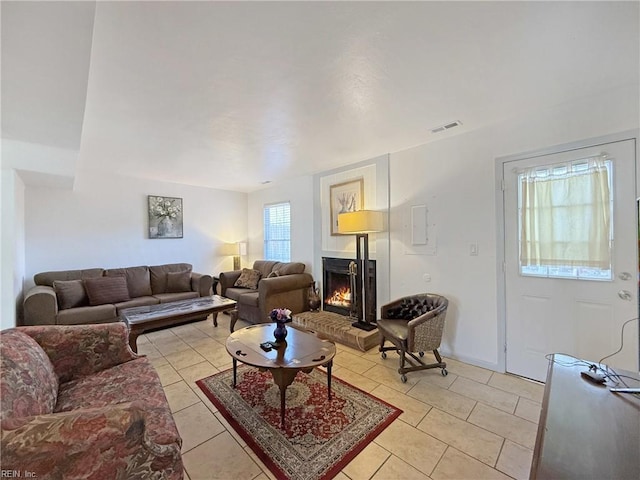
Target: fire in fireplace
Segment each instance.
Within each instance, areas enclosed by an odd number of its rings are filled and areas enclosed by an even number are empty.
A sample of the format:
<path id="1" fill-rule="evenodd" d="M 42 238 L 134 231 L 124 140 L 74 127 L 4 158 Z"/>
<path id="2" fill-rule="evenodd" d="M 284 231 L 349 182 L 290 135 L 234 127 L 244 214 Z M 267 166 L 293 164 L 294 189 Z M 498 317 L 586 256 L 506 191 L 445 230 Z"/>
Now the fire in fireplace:
<path id="1" fill-rule="evenodd" d="M 323 257 L 323 310 L 340 314 L 345 316 L 349 316 L 351 308 L 351 304 L 355 301 L 354 294 L 356 293 L 351 291 L 351 285 L 349 271 L 349 265 L 353 259 Z M 375 296 L 375 261 L 370 261 L 370 270 L 368 273 L 373 280 L 373 291 Z M 373 299 L 373 309 L 375 313 L 375 299 Z"/>
<path id="2" fill-rule="evenodd" d="M 352 298 L 350 286 L 349 267 L 350 259 L 334 258 L 323 257 L 323 310 L 348 316 L 350 311 Z"/>
<path id="3" fill-rule="evenodd" d="M 343 307 L 349 308 L 351 304 L 351 293 L 350 286 L 346 286 L 334 287 L 333 290 L 328 292 L 328 295 L 325 299 L 325 303 L 332 306 Z"/>

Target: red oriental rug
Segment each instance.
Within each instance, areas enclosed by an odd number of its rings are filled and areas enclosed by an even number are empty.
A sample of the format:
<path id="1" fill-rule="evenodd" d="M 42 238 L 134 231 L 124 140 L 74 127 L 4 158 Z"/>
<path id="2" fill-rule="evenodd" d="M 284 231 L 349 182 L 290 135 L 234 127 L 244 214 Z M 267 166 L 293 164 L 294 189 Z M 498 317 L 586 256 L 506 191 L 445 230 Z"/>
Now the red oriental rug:
<path id="1" fill-rule="evenodd" d="M 231 369 L 198 381 L 197 384 L 232 426 L 278 479 L 305 480 L 327 480 L 333 478 L 340 471 L 403 411 L 332 376 L 332 401 L 327 399 L 327 374 L 315 368 L 310 374 L 300 373 L 286 391 L 285 430 L 280 429 L 280 393 L 269 372 L 261 372 L 255 368 L 239 365 L 237 388 L 232 388 L 233 374 Z"/>

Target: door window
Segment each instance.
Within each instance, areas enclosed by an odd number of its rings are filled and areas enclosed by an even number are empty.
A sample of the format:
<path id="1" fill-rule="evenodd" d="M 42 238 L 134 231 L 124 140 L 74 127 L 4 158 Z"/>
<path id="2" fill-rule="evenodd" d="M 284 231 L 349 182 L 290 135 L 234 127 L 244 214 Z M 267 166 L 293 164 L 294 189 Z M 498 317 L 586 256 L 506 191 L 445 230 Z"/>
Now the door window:
<path id="1" fill-rule="evenodd" d="M 612 280 L 613 208 L 612 182 L 613 164 L 604 154 L 565 163 L 535 167 L 521 171 L 518 176 L 518 207 L 520 275 L 527 276 L 592 280 Z"/>

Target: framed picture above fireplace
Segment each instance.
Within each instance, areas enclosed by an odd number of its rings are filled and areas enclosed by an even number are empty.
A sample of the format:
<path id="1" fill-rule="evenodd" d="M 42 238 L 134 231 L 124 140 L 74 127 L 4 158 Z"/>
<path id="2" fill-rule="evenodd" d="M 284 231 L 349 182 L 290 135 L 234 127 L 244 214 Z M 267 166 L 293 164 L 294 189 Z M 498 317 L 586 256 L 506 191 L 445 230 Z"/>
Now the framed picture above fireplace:
<path id="1" fill-rule="evenodd" d="M 362 209 L 364 204 L 364 181 L 363 177 L 330 186 L 330 206 L 331 236 L 341 235 L 338 232 L 338 214 L 343 213 L 356 211 Z"/>

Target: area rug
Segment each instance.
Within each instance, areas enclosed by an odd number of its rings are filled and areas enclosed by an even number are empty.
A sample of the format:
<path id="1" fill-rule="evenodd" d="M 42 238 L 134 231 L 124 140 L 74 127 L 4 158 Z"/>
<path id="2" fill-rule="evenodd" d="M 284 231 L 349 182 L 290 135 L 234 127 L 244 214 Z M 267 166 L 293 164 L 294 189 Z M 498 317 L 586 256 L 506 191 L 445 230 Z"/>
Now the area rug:
<path id="1" fill-rule="evenodd" d="M 305 480 L 329 480 L 337 474 L 403 411 L 332 376 L 332 400 L 327 399 L 327 374 L 317 368 L 309 374 L 299 372 L 293 384 L 286 389 L 285 429 L 280 429 L 280 393 L 269 372 L 262 372 L 255 368 L 239 365 L 237 387 L 233 388 L 233 373 L 231 369 L 195 382 L 249 446 L 278 479 Z"/>

